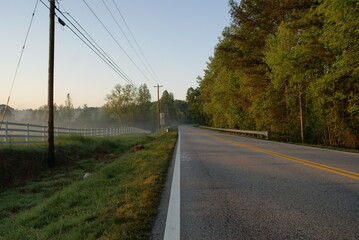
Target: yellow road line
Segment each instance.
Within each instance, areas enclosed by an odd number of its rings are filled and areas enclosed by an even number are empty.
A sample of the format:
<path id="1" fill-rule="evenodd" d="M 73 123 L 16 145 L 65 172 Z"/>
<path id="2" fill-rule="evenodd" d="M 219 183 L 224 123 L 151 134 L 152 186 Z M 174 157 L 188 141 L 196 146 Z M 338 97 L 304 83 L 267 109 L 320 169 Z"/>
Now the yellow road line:
<path id="1" fill-rule="evenodd" d="M 292 161 L 306 165 L 320 169 L 340 175 L 348 177 L 354 179 L 359 180 L 359 173 L 348 171 L 343 169 L 337 168 L 322 164 L 294 157 L 279 153 L 259 148 L 244 144 L 229 140 L 219 137 L 206 133 L 196 130 L 194 130 L 203 135 L 204 135 L 223 141 L 228 143 L 246 148 L 260 152 L 275 156 Z"/>

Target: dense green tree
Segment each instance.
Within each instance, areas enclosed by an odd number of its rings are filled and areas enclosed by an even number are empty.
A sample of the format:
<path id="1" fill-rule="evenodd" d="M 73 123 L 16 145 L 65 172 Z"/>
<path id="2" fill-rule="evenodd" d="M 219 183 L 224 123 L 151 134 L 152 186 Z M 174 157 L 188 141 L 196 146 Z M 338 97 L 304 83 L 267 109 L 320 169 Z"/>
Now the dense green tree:
<path id="1" fill-rule="evenodd" d="M 149 90 L 146 84 L 142 84 L 138 89 L 138 92 L 136 102 L 137 105 L 136 110 L 136 115 L 135 119 L 138 121 L 148 121 L 151 119 L 152 115 L 150 111 L 151 103 L 151 95 Z"/>
<path id="2" fill-rule="evenodd" d="M 214 56 L 210 58 L 203 77 L 199 78 L 199 89 L 190 88 L 187 93 L 188 112 L 196 121 L 219 127 L 271 130 L 276 136 L 289 141 L 298 141 L 355 147 L 359 146 L 359 81 L 359 61 L 358 41 L 359 11 L 357 0 L 247 0 L 238 1 L 230 0 L 231 25 L 224 29 L 222 37 L 214 50 Z"/>
<path id="3" fill-rule="evenodd" d="M 329 144 L 334 145 L 342 145 L 359 146 L 359 63 L 359 34 L 358 30 L 359 26 L 359 1 L 355 0 L 328 0 L 322 1 L 317 10 L 318 14 L 321 16 L 324 23 L 323 28 L 323 33 L 320 37 L 320 41 L 325 45 L 326 50 L 335 56 L 332 62 L 326 66 L 324 77 L 320 79 L 317 84 L 316 93 L 321 102 L 325 117 Z"/>
<path id="4" fill-rule="evenodd" d="M 201 98 L 200 88 L 198 87 L 194 89 L 195 88 L 190 87 L 187 91 L 186 97 L 186 101 L 188 105 L 186 112 L 186 118 L 189 123 L 195 123 L 199 124 L 204 125 L 208 124 L 205 119 L 205 115 L 203 111 L 203 101 Z"/>
<path id="5" fill-rule="evenodd" d="M 122 86 L 118 83 L 114 88 L 111 93 L 107 95 L 105 99 L 106 103 L 104 106 L 105 111 L 109 113 L 111 117 L 118 120 L 122 124 L 126 124 L 133 120 L 135 116 L 135 110 L 137 98 L 136 88 L 132 85 L 128 85 Z"/>
<path id="6" fill-rule="evenodd" d="M 162 96 L 160 100 L 160 104 L 161 112 L 165 114 L 165 118 L 168 119 L 175 117 L 175 110 L 174 101 L 174 97 L 173 93 L 169 93 L 166 89 L 162 94 Z"/>

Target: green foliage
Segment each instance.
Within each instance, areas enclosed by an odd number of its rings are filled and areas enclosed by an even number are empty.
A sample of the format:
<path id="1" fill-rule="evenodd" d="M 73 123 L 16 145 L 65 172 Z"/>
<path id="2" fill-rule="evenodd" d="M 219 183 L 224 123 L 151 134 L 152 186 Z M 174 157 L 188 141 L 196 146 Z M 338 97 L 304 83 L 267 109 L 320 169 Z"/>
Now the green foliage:
<path id="1" fill-rule="evenodd" d="M 111 116 L 119 121 L 123 124 L 127 123 L 134 118 L 134 110 L 137 104 L 136 99 L 137 101 L 137 90 L 134 86 L 129 84 L 124 86 L 117 84 L 112 91 L 111 94 L 107 94 L 106 99 L 106 103 L 103 108 L 108 112 L 109 112 Z"/>
<path id="2" fill-rule="evenodd" d="M 229 0 L 232 21 L 230 26 L 224 29 L 223 35 L 215 49 L 214 56 L 209 59 L 203 78 L 199 78 L 199 89 L 190 88 L 187 93 L 190 114 L 199 123 L 222 127 L 262 130 L 270 130 L 282 140 L 351 147 L 355 148 L 359 147 L 359 45 L 358 41 L 359 9 L 357 0 L 317 0 L 303 1 L 243 0 L 239 2 Z"/>
<path id="3" fill-rule="evenodd" d="M 104 164 L 104 159 L 96 160 L 92 158 L 78 160 L 75 166 L 54 174 L 49 174 L 40 182 L 32 182 L 22 187 L 9 190 L 0 194 L 0 201 L 5 204 L 0 205 L 0 239 L 110 239 L 148 239 L 159 201 L 161 191 L 176 139 L 177 133 L 174 131 L 170 133 L 156 135 L 149 137 L 137 137 L 129 141 L 121 139 L 127 150 L 134 141 L 145 145 L 145 149 L 135 153 L 129 152 Z M 92 139 L 78 138 L 72 140 L 86 144 L 91 143 Z M 109 138 L 103 141 L 105 147 L 111 142 L 117 142 L 118 138 Z M 86 179 L 82 179 L 84 171 L 91 171 L 92 175 Z"/>
<path id="4" fill-rule="evenodd" d="M 42 144 L 36 144 L 29 146 L 23 146 L 19 145 L 15 146 L 0 146 L 0 191 L 9 187 L 23 184 L 25 181 L 41 179 L 41 174 L 45 171 L 49 170 L 47 164 L 47 147 Z M 137 142 L 139 136 L 135 135 L 122 136 L 107 138 L 98 137 L 66 136 L 55 138 L 55 161 L 58 168 L 69 166 L 72 166 L 79 158 L 88 157 L 97 157 L 97 155 L 108 152 L 119 153 Z"/>
<path id="5" fill-rule="evenodd" d="M 148 88 L 146 84 L 144 84 L 137 88 L 131 85 L 124 85 L 126 86 L 116 85 L 110 94 L 107 95 L 106 99 L 106 103 L 103 107 L 106 113 L 124 125 L 132 124 L 133 125 L 139 124 L 148 128 L 152 128 L 157 125 L 157 102 L 151 102 L 151 96 Z M 165 125 L 169 126 L 170 125 L 181 123 L 184 121 L 184 112 L 186 109 L 186 103 L 174 99 L 174 95 L 166 90 L 165 89 L 160 100 L 160 106 L 161 112 L 165 114 Z"/>

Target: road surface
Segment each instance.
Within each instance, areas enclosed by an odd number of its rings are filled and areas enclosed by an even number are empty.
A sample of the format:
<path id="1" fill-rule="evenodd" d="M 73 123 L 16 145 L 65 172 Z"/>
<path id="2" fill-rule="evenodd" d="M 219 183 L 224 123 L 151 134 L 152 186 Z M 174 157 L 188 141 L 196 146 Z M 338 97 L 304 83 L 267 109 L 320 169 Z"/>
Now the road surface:
<path id="1" fill-rule="evenodd" d="M 359 239 L 359 154 L 350 153 L 306 147 L 228 135 L 187 126 L 181 126 L 178 144 L 170 170 L 157 220 L 152 232 L 151 239 L 258 239 Z"/>

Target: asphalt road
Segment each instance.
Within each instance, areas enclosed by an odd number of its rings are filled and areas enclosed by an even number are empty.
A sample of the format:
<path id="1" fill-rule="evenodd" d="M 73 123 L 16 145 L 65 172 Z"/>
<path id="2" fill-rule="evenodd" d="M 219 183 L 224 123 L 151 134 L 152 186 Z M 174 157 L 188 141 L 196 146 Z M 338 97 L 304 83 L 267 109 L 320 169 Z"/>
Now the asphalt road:
<path id="1" fill-rule="evenodd" d="M 176 152 L 169 173 L 158 216 L 153 230 L 151 239 L 280 239 L 359 239 L 359 154 L 312 148 L 228 135 L 182 125 L 180 129 L 180 145 Z M 179 195 L 172 195 L 176 188 Z"/>

